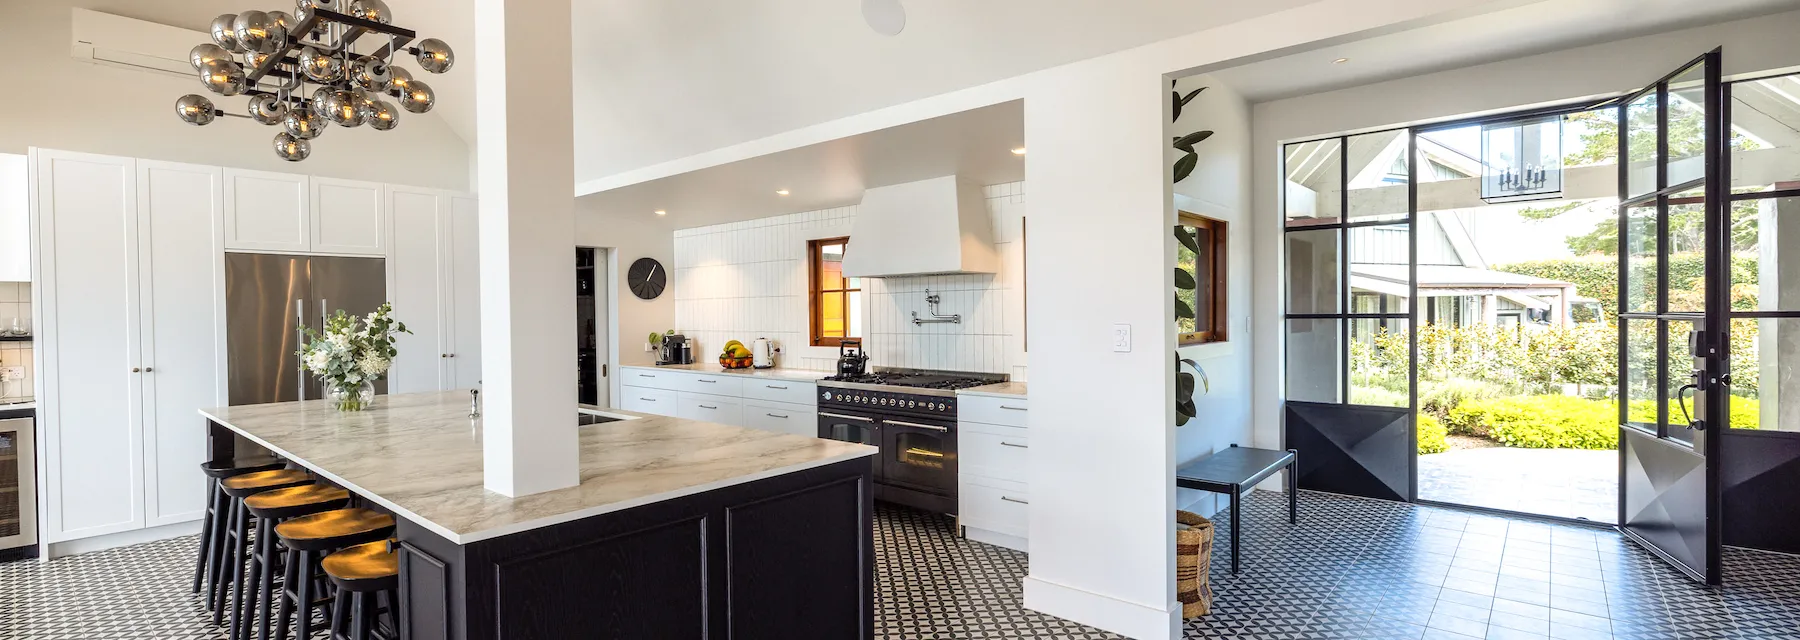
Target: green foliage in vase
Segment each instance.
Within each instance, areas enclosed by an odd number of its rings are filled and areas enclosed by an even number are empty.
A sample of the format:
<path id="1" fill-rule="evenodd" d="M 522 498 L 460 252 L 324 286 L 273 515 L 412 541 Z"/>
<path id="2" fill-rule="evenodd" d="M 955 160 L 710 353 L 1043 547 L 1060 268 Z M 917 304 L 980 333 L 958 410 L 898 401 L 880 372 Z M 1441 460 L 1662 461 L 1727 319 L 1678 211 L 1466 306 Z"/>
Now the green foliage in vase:
<path id="1" fill-rule="evenodd" d="M 391 303 L 386 303 L 365 317 L 352 316 L 340 309 L 326 321 L 323 330 L 304 328 L 306 344 L 298 353 L 302 368 L 333 388 L 354 390 L 385 377 L 397 352 L 394 346 L 396 333 L 411 333 L 404 324 L 393 319 Z M 353 410 L 361 407 L 339 407 Z"/>

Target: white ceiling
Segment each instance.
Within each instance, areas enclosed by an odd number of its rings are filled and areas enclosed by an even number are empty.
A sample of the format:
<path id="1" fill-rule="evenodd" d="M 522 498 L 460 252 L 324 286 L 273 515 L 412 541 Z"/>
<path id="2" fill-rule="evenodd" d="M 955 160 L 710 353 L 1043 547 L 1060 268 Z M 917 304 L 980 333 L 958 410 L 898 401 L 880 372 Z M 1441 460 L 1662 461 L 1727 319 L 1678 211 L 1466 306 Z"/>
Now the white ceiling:
<path id="1" fill-rule="evenodd" d="M 669 229 L 689 228 L 859 203 L 865 189 L 955 174 L 985 185 L 1023 180 L 1025 158 L 1011 152 L 1023 144 L 1023 102 L 1013 101 L 637 184 L 578 198 L 584 209 L 610 216 L 632 216 Z M 786 197 L 775 193 L 783 188 L 790 192 Z M 668 212 L 657 217 L 655 210 Z"/>
<path id="2" fill-rule="evenodd" d="M 1800 8 L 1800 0 L 1547 0 L 1533 3 L 1220 70 L 1212 76 L 1233 87 L 1253 102 L 1262 102 L 1564 49 Z M 1333 64 L 1337 58 L 1348 58 L 1347 63 Z"/>

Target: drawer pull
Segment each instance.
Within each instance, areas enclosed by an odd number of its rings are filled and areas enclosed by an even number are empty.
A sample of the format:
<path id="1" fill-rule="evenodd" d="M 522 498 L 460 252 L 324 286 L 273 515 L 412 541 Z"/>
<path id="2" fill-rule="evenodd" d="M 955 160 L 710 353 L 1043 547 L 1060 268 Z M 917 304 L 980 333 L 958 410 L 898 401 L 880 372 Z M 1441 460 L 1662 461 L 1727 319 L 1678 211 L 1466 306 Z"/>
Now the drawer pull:
<path id="1" fill-rule="evenodd" d="M 1029 445 L 1003 441 L 999 444 L 1009 447 L 1022 448 L 1029 448 Z"/>
<path id="2" fill-rule="evenodd" d="M 701 379 L 697 379 L 698 382 L 707 383 L 711 384 L 712 383 L 716 383 L 717 381 L 718 380 Z"/>
<path id="3" fill-rule="evenodd" d="M 1022 411 L 1026 411 L 1029 409 L 1026 407 L 1018 407 L 1006 405 L 1000 405 L 1001 409 L 1009 410 Z"/>
<path id="4" fill-rule="evenodd" d="M 640 377 L 651 378 L 657 377 L 656 375 L 652 374 L 640 374 L 636 374 L 640 376 Z"/>
<path id="5" fill-rule="evenodd" d="M 784 386 L 766 385 L 765 384 L 766 388 L 780 390 L 786 390 L 790 387 Z"/>
<path id="6" fill-rule="evenodd" d="M 1013 502 L 1015 503 L 1029 505 L 1029 501 L 1015 498 L 1008 496 L 1003 495 L 1000 499 L 1004 501 Z"/>
<path id="7" fill-rule="evenodd" d="M 786 415 L 782 415 L 770 413 L 764 414 L 769 417 L 781 419 L 787 419 L 791 416 Z"/>
<path id="8" fill-rule="evenodd" d="M 641 397 L 640 396 L 640 400 L 650 402 L 656 402 L 657 400 L 653 398 Z"/>
<path id="9" fill-rule="evenodd" d="M 701 404 L 703 405 L 697 405 L 701 408 L 705 409 L 714 410 L 719 408 L 716 406 L 710 406 Z"/>

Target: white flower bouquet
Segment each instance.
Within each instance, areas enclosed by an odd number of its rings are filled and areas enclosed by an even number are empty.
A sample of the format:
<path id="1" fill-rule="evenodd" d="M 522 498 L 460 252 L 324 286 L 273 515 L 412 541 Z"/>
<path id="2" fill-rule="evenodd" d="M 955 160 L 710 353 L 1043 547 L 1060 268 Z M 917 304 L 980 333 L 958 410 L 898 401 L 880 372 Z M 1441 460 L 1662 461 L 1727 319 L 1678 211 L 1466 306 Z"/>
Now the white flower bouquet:
<path id="1" fill-rule="evenodd" d="M 358 411 L 366 409 L 373 402 L 375 381 L 384 377 L 397 353 L 394 345 L 396 333 L 411 333 L 404 324 L 391 319 L 391 303 L 386 303 L 365 317 L 350 316 L 340 309 L 327 321 L 323 331 L 305 329 L 308 342 L 298 353 L 304 370 L 318 377 L 327 386 L 327 394 L 341 411 Z"/>

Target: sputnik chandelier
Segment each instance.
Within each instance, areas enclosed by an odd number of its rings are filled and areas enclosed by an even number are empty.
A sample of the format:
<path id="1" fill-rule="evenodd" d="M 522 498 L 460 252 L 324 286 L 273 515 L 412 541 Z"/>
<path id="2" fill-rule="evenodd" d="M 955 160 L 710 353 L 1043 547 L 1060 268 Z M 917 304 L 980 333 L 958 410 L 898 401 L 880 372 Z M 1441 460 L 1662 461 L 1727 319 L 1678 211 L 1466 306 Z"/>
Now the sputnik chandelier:
<path id="1" fill-rule="evenodd" d="M 401 108 L 422 115 L 433 107 L 436 96 L 429 86 L 392 62 L 400 54 L 412 55 L 426 72 L 445 73 L 454 63 L 454 53 L 444 41 L 427 38 L 410 47 L 415 32 L 391 26 L 392 12 L 382 0 L 298 0 L 297 17 L 282 11 L 249 11 L 218 16 L 209 26 L 213 42 L 196 45 L 189 58 L 205 88 L 221 96 L 249 95 L 246 116 L 219 110 L 209 97 L 191 93 L 176 102 L 177 115 L 190 125 L 206 125 L 222 114 L 243 117 L 283 129 L 273 139 L 274 151 L 285 160 L 298 162 L 310 156 L 312 140 L 324 133 L 327 121 L 348 128 L 366 124 L 378 131 L 392 130 L 399 124 L 399 111 L 382 97 L 396 97 Z M 374 43 L 369 53 L 357 53 L 359 41 Z"/>

